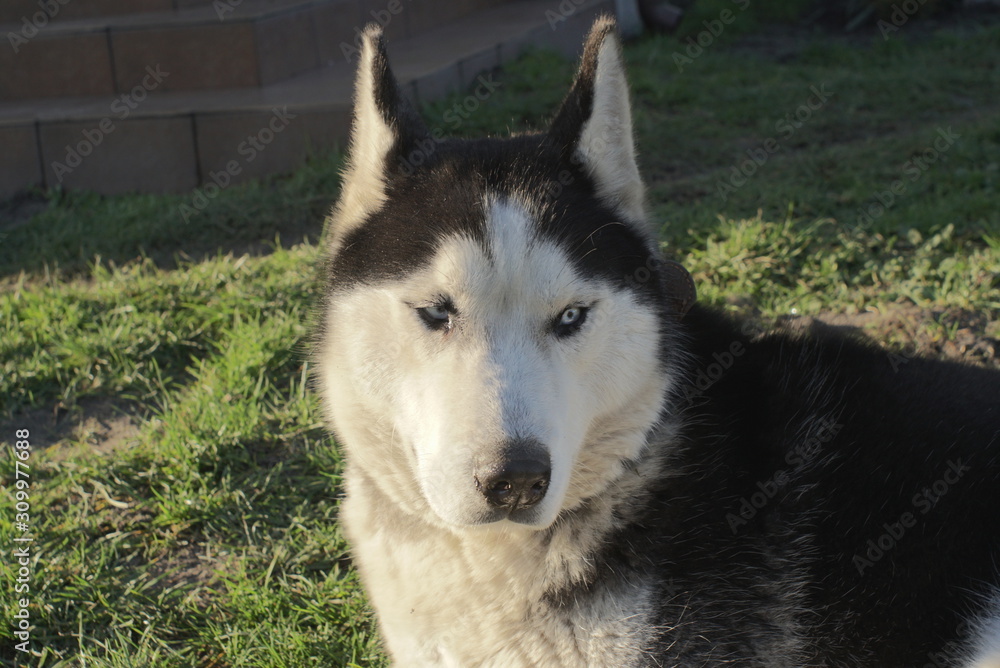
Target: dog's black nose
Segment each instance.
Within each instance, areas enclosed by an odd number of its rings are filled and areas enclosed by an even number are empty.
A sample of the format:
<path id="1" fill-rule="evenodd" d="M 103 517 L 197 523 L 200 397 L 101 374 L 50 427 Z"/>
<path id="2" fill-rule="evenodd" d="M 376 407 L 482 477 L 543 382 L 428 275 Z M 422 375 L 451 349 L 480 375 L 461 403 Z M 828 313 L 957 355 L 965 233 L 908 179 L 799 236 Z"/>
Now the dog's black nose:
<path id="1" fill-rule="evenodd" d="M 476 475 L 476 482 L 482 494 L 491 505 L 499 508 L 520 509 L 528 508 L 540 502 L 545 495 L 550 481 L 551 466 L 548 454 L 534 441 L 525 443 L 519 442 L 507 449 L 508 456 L 484 473 Z"/>

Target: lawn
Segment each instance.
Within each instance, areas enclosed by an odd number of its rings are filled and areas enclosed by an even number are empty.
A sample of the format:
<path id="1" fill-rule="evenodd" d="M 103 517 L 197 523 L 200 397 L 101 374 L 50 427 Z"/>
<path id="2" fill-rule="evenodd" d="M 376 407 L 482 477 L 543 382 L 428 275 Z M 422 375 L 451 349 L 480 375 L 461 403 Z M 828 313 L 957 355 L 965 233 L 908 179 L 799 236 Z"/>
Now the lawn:
<path id="1" fill-rule="evenodd" d="M 336 197 L 341 156 L 326 154 L 290 175 L 226 189 L 187 224 L 179 211 L 189 196 L 100 196 L 75 192 L 35 192 L 0 205 L 0 473 L 3 612 L 0 655 L 11 666 L 382 666 L 385 661 L 336 519 L 341 463 L 309 384 L 308 341 L 316 302 L 323 215 Z M 769 322 L 804 316 L 860 326 L 894 347 L 1000 367 L 1000 22 L 973 18 L 947 22 L 911 21 L 884 39 L 878 29 L 847 34 L 737 19 L 693 59 L 686 50 L 720 3 L 704 2 L 679 37 L 648 37 L 627 46 L 640 154 L 664 248 L 693 271 L 701 300 Z M 501 89 L 455 131 L 470 136 L 543 127 L 571 77 L 573 64 L 540 51 L 520 59 L 499 76 Z M 26 491 L 31 536 L 27 594 L 7 590 L 18 578 L 14 505 L 17 491 Z M 31 656 L 14 652 L 15 598 L 30 597 Z M 15 488 L 16 431 L 29 434 L 27 490 Z M 429 127 L 444 126 L 451 99 L 423 109 Z"/>

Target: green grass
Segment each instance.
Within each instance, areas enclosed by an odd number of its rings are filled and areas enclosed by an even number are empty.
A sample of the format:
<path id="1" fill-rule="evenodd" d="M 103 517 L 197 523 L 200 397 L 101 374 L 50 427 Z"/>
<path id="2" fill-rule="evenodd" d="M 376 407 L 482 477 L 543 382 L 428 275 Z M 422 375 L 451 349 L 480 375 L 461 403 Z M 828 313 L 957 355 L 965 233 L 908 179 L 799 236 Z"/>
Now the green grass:
<path id="1" fill-rule="evenodd" d="M 258 258 L 223 256 L 165 271 L 148 261 L 114 271 L 96 267 L 89 280 L 38 286 L 6 295 L 10 336 L 4 338 L 5 396 L 33 403 L 100 395 L 130 398 L 128 409 L 142 416 L 136 446 L 94 457 L 85 437 L 53 446 L 37 439 L 31 459 L 33 523 L 40 540 L 32 590 L 36 648 L 47 648 L 38 665 L 77 665 L 72 657 L 89 659 L 88 665 L 181 665 L 282 666 L 369 664 L 374 651 L 360 592 L 335 520 L 341 460 L 322 429 L 315 401 L 309 392 L 303 352 L 313 294 L 316 247 L 304 246 Z M 0 541 L 12 545 L 10 515 L 0 523 Z M 9 482 L 14 466 L 5 457 L 2 476 Z M 18 356 L 15 351 L 33 348 L 36 356 Z M 9 616 L 3 644 L 9 646 Z"/>
<path id="2" fill-rule="evenodd" d="M 34 193 L 47 207 L 26 223 L 8 228 L 0 246 L 0 438 L 9 454 L 16 429 L 32 425 L 30 520 L 36 537 L 30 594 L 34 656 L 20 666 L 385 666 L 336 518 L 341 465 L 308 385 L 308 328 L 316 303 L 321 219 L 337 194 L 340 156 L 319 156 L 292 175 L 228 188 L 189 224 L 179 213 L 191 196 L 101 196 L 71 192 Z M 646 38 L 625 49 L 634 93 L 640 157 L 664 245 L 693 271 L 702 301 L 739 310 L 752 302 L 764 316 L 920 308 L 928 319 L 919 325 L 945 340 L 955 336 L 955 325 L 938 314 L 959 311 L 993 322 L 1000 311 L 1000 116 L 995 92 L 1000 86 L 1000 26 L 965 23 L 939 30 L 911 30 L 884 42 L 878 34 L 847 38 L 767 27 L 777 16 L 756 15 L 678 71 L 672 54 L 684 48 L 684 38 Z M 541 128 L 567 86 L 574 65 L 538 52 L 509 66 L 499 91 L 455 131 L 468 136 Z M 53 428 L 92 416 L 96 407 L 136 423 L 137 431 L 112 447 L 91 431 Z M 719 183 L 771 137 L 781 146 L 742 185 L 720 195 Z M 13 546 L 13 457 L 3 457 L 0 545 Z M 824 85 L 833 94 L 787 137 L 776 125 Z M 906 165 L 933 144 L 940 128 L 951 128 L 959 137 L 911 180 Z M 907 188 L 881 216 L 859 225 L 857 214 L 900 178 Z M 12 663 L 12 598 L 4 589 L 0 657 Z M 445 114 L 462 95 L 423 109 L 429 126 L 450 129 Z M 18 566 L 8 556 L 0 561 L 0 579 L 12 583 Z M 707 20 L 720 4 L 705 2 L 698 10 Z"/>

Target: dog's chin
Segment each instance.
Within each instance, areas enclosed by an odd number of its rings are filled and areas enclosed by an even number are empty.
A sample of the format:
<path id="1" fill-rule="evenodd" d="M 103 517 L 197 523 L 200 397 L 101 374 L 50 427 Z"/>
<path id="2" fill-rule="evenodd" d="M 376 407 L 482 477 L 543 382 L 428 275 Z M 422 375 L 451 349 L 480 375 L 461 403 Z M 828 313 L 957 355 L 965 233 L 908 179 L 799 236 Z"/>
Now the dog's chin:
<path id="1" fill-rule="evenodd" d="M 518 525 L 524 528 L 538 530 L 546 528 L 552 523 L 552 518 L 539 507 L 522 510 L 516 510 L 507 514 L 504 521 Z"/>

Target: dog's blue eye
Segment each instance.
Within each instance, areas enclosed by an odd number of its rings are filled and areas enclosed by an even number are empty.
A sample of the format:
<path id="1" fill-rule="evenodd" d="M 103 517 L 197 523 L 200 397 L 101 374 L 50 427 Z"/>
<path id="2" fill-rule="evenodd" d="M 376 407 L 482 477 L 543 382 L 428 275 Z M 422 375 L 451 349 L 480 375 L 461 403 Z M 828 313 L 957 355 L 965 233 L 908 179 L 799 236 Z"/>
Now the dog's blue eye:
<path id="1" fill-rule="evenodd" d="M 589 309 L 582 306 L 572 306 L 565 309 L 556 320 L 555 327 L 555 333 L 559 336 L 568 336 L 573 334 L 578 330 L 585 320 Z"/>
<path id="2" fill-rule="evenodd" d="M 444 306 L 436 305 L 434 306 L 426 307 L 422 309 L 428 316 L 436 320 L 447 320 L 450 316 L 448 311 Z"/>
<path id="3" fill-rule="evenodd" d="M 565 326 L 575 324 L 582 315 L 582 310 L 577 307 L 572 307 L 565 310 L 562 314 L 560 320 L 560 324 Z"/>
<path id="4" fill-rule="evenodd" d="M 452 311 L 447 304 L 439 304 L 431 306 L 418 308 L 417 312 L 426 325 L 433 329 L 441 329 L 449 327 L 451 324 Z"/>

